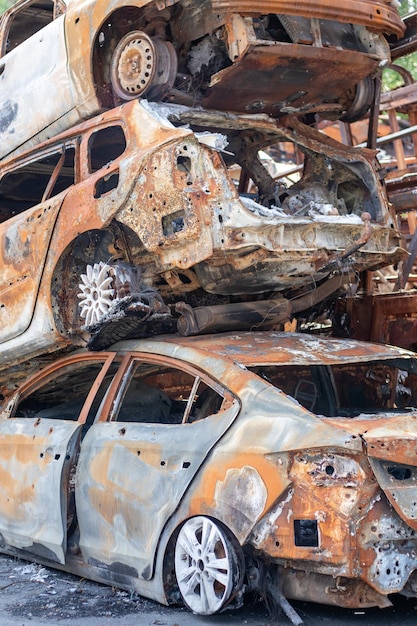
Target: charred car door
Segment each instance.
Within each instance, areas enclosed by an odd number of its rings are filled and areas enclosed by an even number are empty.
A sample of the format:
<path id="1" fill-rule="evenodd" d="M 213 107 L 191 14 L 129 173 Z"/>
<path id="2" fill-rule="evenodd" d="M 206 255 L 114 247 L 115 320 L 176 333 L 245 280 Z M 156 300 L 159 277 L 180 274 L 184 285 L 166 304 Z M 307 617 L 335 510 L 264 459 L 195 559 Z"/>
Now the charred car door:
<path id="1" fill-rule="evenodd" d="M 64 14 L 52 20 L 51 13 L 45 16 L 45 20 L 39 19 L 40 7 L 28 7 L 24 11 L 11 9 L 6 16 L 11 24 L 2 24 L 4 30 L 11 29 L 3 34 L 2 49 L 2 57 L 0 63 L 0 130 L 1 144 L 0 153 L 1 159 L 13 152 L 34 146 L 78 122 L 81 118 L 76 108 L 75 94 L 70 78 L 64 30 Z M 40 27 L 38 31 L 31 33 L 31 22 L 33 29 Z M 25 34 L 30 35 L 24 39 Z"/>
<path id="2" fill-rule="evenodd" d="M 215 382 L 201 377 L 198 372 L 174 363 L 166 364 L 153 361 L 133 359 L 130 365 L 128 382 L 121 387 L 109 416 L 118 421 L 99 422 L 92 426 L 82 444 L 77 474 L 76 493 L 77 516 L 80 530 L 80 546 L 84 561 L 147 580 L 153 577 L 154 557 L 161 532 L 167 521 L 177 508 L 186 491 L 211 449 L 227 430 L 237 415 L 239 404 L 228 391 Z"/>
<path id="3" fill-rule="evenodd" d="M 52 366 L 46 374 L 38 375 L 33 383 L 7 405 L 11 415 L 5 410 L 0 419 L 0 531 L 2 548 L 14 552 L 18 549 L 25 553 L 60 563 L 65 563 L 67 536 L 72 528 L 75 517 L 74 498 L 74 477 L 81 437 L 90 420 L 94 417 L 100 397 L 105 391 L 106 379 L 111 373 L 110 365 L 114 355 L 87 356 L 82 360 L 72 357 L 56 372 Z"/>
<path id="4" fill-rule="evenodd" d="M 56 147 L 51 151 L 36 158 L 25 159 L 24 163 L 6 170 L 0 180 L 0 264 L 2 268 L 0 276 L 0 342 L 4 342 L 23 333 L 31 323 L 41 279 L 57 217 L 67 190 L 74 182 L 74 160 L 75 148 L 70 145 Z"/>

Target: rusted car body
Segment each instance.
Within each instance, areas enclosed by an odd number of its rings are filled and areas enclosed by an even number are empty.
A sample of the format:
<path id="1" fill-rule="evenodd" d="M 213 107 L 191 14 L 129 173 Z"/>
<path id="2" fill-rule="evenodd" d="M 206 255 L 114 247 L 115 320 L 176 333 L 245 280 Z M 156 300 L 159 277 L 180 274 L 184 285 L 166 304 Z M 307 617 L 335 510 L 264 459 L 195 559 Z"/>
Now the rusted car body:
<path id="1" fill-rule="evenodd" d="M 393 210 L 397 214 L 399 223 L 408 254 L 404 262 L 361 278 L 355 291 L 349 297 L 337 299 L 335 314 L 332 319 L 332 331 L 335 336 L 392 344 L 412 350 L 417 350 L 417 269 L 416 265 L 417 249 L 416 157 L 417 153 L 417 87 L 412 75 L 401 63 L 401 58 L 417 51 L 417 12 L 403 17 L 406 30 L 403 37 L 390 43 L 392 60 L 400 63 L 390 64 L 390 70 L 396 70 L 404 85 L 381 94 L 379 105 L 380 122 L 375 131 L 378 136 L 376 143 L 380 150 L 379 160 L 386 169 L 385 182 L 388 197 Z M 349 144 L 365 144 L 369 126 L 368 119 L 350 126 L 344 137 Z M 335 137 L 340 129 L 336 124 L 329 126 L 325 129 Z"/>
<path id="2" fill-rule="evenodd" d="M 368 295 L 359 292 L 356 297 L 342 298 L 337 302 L 336 311 L 333 321 L 333 336 L 343 336 L 361 340 L 367 340 L 384 343 L 388 343 L 416 351 L 417 347 L 417 293 L 414 289 Z"/>
<path id="3" fill-rule="evenodd" d="M 350 150 L 293 119 L 286 126 L 262 115 L 248 118 L 213 112 L 209 116 L 184 107 L 149 104 L 135 100 L 81 125 L 19 157 L 2 161 L 0 185 L 0 265 L 0 365 L 1 369 L 71 344 L 85 345 L 84 327 L 90 332 L 121 317 L 136 330 L 134 316 L 156 312 L 158 321 L 180 316 L 182 334 L 220 329 L 243 328 L 264 322 L 277 325 L 353 280 L 355 272 L 390 264 L 404 255 L 377 171 L 373 151 Z M 265 146 L 294 145 L 305 155 L 303 175 L 292 185 L 269 174 L 261 158 Z M 237 171 L 252 182 L 252 191 L 239 194 L 239 183 L 231 177 Z M 274 166 L 279 166 L 279 151 L 276 147 Z M 129 336 L 125 329 L 122 334 L 111 334 L 109 338 Z M 200 321 L 208 315 L 217 319 Z"/>
<path id="4" fill-rule="evenodd" d="M 124 0 L 75 0 L 65 3 L 61 0 L 20 0 L 0 18 L 0 119 L 1 157 L 34 145 L 105 109 L 137 97 L 248 113 L 261 111 L 276 116 L 288 111 L 311 112 L 351 121 L 365 113 L 373 99 L 373 78 L 391 57 L 385 35 L 402 36 L 404 27 L 396 9 L 386 0 L 357 0 L 353 3 L 306 0 L 302 4 L 280 0 L 269 0 L 252 3 L 227 0 L 132 0 L 127 7 Z"/>
<path id="5" fill-rule="evenodd" d="M 328 340 L 301 334 L 266 332 L 225 334 L 187 338 L 169 336 L 120 342 L 106 352 L 75 352 L 37 374 L 4 400 L 0 420 L 0 550 L 132 590 L 163 603 L 183 602 L 197 614 L 212 614 L 231 604 L 240 605 L 246 592 L 259 591 L 265 596 L 295 598 L 353 608 L 390 605 L 389 593 L 417 596 L 417 531 L 416 478 L 417 363 L 414 353 L 392 347 L 349 340 Z"/>

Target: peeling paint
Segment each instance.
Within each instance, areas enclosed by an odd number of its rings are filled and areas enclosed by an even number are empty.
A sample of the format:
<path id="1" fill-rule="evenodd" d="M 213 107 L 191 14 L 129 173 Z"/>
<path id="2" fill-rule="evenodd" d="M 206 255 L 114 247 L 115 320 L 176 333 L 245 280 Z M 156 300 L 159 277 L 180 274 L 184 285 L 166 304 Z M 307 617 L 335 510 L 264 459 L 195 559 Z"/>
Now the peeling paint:
<path id="1" fill-rule="evenodd" d="M 184 0 L 168 4 L 150 0 L 132 0 L 127 8 L 122 0 L 64 2 L 59 0 L 40 6 L 33 1 L 20 0 L 2 15 L 0 21 L 1 79 L 3 100 L 0 104 L 4 121 L 1 128 L 1 157 L 35 145 L 81 121 L 132 98 L 141 97 L 245 113 L 263 112 L 276 116 L 291 112 L 320 112 L 351 121 L 366 112 L 370 80 L 381 65 L 389 62 L 389 48 L 386 35 L 403 35 L 404 26 L 397 10 L 382 0 L 358 0 L 353 7 L 347 2 L 333 7 L 327 2 L 304 1 L 301 6 L 279 0 L 249 4 L 245 2 L 199 2 Z M 146 54 L 150 72 L 141 72 Z M 31 108 L 24 106 L 27 95 L 31 95 Z M 278 84 L 280 96 L 271 86 Z M 10 106 L 11 92 L 15 98 Z M 328 71 L 321 72 L 324 63 Z"/>
<path id="2" fill-rule="evenodd" d="M 96 333 L 95 350 L 136 329 L 149 317 L 157 332 L 174 329 L 178 316 L 171 316 L 168 304 L 182 302 L 184 334 L 205 331 L 208 317 L 210 331 L 252 327 L 255 322 L 276 327 L 356 278 L 354 273 L 393 262 L 404 256 L 374 159 L 368 152 L 345 148 L 293 119 L 287 126 L 272 119 L 199 112 L 179 105 L 149 107 L 135 100 L 74 128 L 21 157 L 2 161 L 0 185 L 0 205 L 3 272 L 0 287 L 0 316 L 2 327 L 0 366 L 2 370 L 39 354 L 41 341 L 45 352 L 83 344 L 88 334 Z M 259 161 L 260 147 L 284 140 L 303 150 L 310 165 L 297 183 L 285 185 L 276 196 L 276 183 Z M 319 186 L 341 215 L 321 216 L 320 222 L 308 214 L 292 215 L 284 200 L 292 194 L 306 194 Z M 198 141 L 192 128 L 220 130 L 228 139 L 234 155 L 226 165 L 216 150 Z M 258 200 L 248 204 L 235 186 L 233 172 L 242 163 L 257 186 Z M 342 190 L 346 181 L 355 186 L 355 201 L 348 211 Z M 302 286 L 313 289 L 306 297 L 294 298 L 294 291 Z M 122 319 L 116 334 L 112 333 L 114 319 Z M 262 300 L 262 293 L 268 298 L 272 290 L 278 294 L 274 300 Z M 197 317 L 192 311 L 201 302 Z M 98 316 L 88 308 L 97 307 Z M 362 209 L 370 209 L 371 219 Z"/>
<path id="3" fill-rule="evenodd" d="M 204 552 L 207 537 L 216 537 L 217 549 L 231 555 L 229 593 L 244 597 L 240 567 L 250 572 L 251 590 L 263 591 L 278 574 L 287 597 L 352 607 L 388 606 L 390 593 L 414 595 L 417 547 L 416 506 L 413 497 L 416 472 L 414 431 L 417 378 L 415 355 L 400 348 L 345 340 L 328 340 L 306 335 L 263 331 L 185 338 L 172 336 L 119 342 L 110 353 L 80 351 L 50 365 L 5 399 L 0 421 L 0 516 L 1 550 L 50 563 L 55 561 L 67 570 L 126 588 L 168 604 L 178 597 L 174 579 L 180 584 L 185 570 L 174 554 L 177 540 L 184 556 L 196 541 Z M 399 381 L 411 392 L 395 397 Z M 193 587 L 193 601 L 200 607 L 197 587 Z M 320 386 L 319 398 L 314 392 L 314 386 Z M 402 455 L 394 461 L 397 448 Z"/>

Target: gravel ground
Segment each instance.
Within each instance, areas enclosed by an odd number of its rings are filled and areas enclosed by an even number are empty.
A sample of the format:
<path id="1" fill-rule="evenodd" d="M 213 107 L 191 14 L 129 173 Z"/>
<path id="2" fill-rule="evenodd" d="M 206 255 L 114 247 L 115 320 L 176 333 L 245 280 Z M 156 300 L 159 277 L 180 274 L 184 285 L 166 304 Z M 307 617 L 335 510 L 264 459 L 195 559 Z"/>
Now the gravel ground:
<path id="1" fill-rule="evenodd" d="M 238 611 L 229 611 L 217 616 L 204 618 L 195 616 L 183 608 L 169 608 L 133 594 L 76 577 L 32 563 L 0 555 L 0 626 L 107 626 L 282 626 L 291 626 L 286 617 L 272 618 L 261 603 L 244 607 Z M 382 610 L 376 609 L 361 611 L 338 609 L 305 603 L 294 603 L 294 607 L 304 621 L 305 626 L 346 626 L 354 624 L 358 626 L 415 626 L 417 619 L 417 600 L 408 600 L 404 598 L 394 598 L 394 607 Z"/>

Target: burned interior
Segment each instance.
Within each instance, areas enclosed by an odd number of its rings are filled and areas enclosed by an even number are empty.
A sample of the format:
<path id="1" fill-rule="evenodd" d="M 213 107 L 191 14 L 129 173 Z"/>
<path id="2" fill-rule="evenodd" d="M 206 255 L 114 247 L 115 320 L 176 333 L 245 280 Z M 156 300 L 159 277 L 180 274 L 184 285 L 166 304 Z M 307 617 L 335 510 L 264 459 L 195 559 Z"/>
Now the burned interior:
<path id="1" fill-rule="evenodd" d="M 346 149 L 335 143 L 327 142 L 325 138 L 295 118 L 288 117 L 280 124 L 273 126 L 261 125 L 267 118 L 259 117 L 259 124 L 245 124 L 245 120 L 216 113 L 201 113 L 173 108 L 169 118 L 174 124 L 188 122 L 195 132 L 208 133 L 221 133 L 225 145 L 222 156 L 241 195 L 269 208 L 280 209 L 289 216 L 300 217 L 315 214 L 339 216 L 356 215 L 360 217 L 363 212 L 369 212 L 372 221 L 384 222 L 384 210 L 381 204 L 381 193 L 380 182 L 370 175 L 370 162 L 377 167 L 376 161 L 358 158 L 354 153 L 348 154 Z M 249 201 L 246 206 L 252 208 Z"/>
<path id="2" fill-rule="evenodd" d="M 117 396 L 117 403 L 109 419 L 124 422 L 132 422 L 166 424 L 190 423 L 218 413 L 224 403 L 225 406 L 231 402 L 230 394 L 226 402 L 223 396 L 224 392 L 219 386 L 216 390 L 199 377 L 174 367 L 134 361 L 131 366 L 131 375 L 128 382 L 121 387 Z M 96 380 L 103 366 L 102 361 L 93 361 L 80 364 L 69 368 L 38 389 L 32 389 L 21 397 L 13 413 L 15 417 L 37 418 L 49 418 L 63 420 L 77 420 L 86 401 L 92 385 Z M 108 369 L 86 417 L 85 423 L 86 427 L 91 426 L 120 365 L 120 361 L 115 360 Z M 65 389 L 65 400 L 63 401 L 62 389 Z"/>
<path id="3" fill-rule="evenodd" d="M 43 0 L 32 2 L 23 2 L 21 7 L 12 7 L 9 16 L 7 13 L 0 18 L 0 44 L 1 56 L 3 56 L 51 22 L 59 14 L 59 10 L 64 8 L 63 3 L 58 0 Z"/>
<path id="4" fill-rule="evenodd" d="M 268 366 L 251 368 L 252 371 L 297 400 L 302 406 L 318 415 L 330 417 L 356 417 L 362 414 L 376 415 L 380 413 L 414 411 L 417 403 L 417 382 L 416 373 L 408 370 L 410 364 L 404 360 L 404 363 L 383 361 L 374 363 L 325 366 L 294 366 L 290 367 Z"/>

